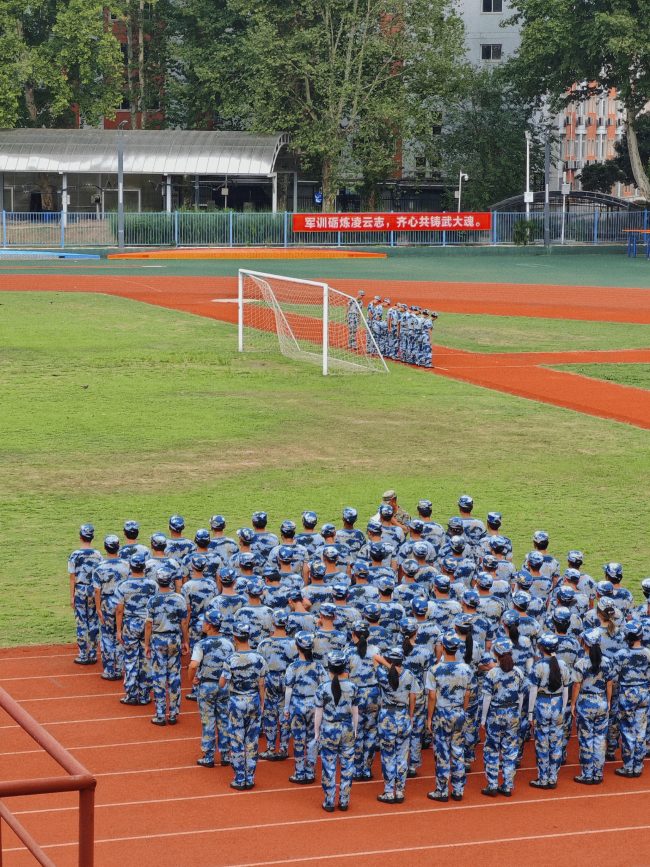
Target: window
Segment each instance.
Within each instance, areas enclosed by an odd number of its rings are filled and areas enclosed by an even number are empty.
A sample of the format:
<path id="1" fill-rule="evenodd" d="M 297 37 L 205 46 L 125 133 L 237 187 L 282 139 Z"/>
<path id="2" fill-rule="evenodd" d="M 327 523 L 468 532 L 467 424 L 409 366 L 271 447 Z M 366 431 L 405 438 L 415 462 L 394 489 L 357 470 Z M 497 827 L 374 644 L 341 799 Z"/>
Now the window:
<path id="1" fill-rule="evenodd" d="M 428 174 L 428 170 L 427 161 L 425 157 L 415 157 L 415 171 L 416 177 L 426 177 Z"/>
<path id="2" fill-rule="evenodd" d="M 489 61 L 500 61 L 502 57 L 502 44 L 483 44 L 481 47 L 481 59 Z"/>
<path id="3" fill-rule="evenodd" d="M 596 145 L 595 139 L 587 139 L 587 152 L 586 156 L 589 158 L 594 158 L 596 154 L 595 153 L 595 143 Z"/>
<path id="4" fill-rule="evenodd" d="M 483 13 L 502 13 L 502 0 L 482 0 L 482 9 Z"/>

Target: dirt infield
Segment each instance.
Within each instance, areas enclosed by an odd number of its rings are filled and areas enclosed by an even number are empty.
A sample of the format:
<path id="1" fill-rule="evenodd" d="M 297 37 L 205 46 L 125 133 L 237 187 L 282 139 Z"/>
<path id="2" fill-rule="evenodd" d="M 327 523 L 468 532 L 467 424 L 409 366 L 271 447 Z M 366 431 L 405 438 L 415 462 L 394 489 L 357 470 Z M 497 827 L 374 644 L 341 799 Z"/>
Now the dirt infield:
<path id="1" fill-rule="evenodd" d="M 196 705 L 183 699 L 177 727 L 156 728 L 151 725 L 152 707 L 125 707 L 118 702 L 123 685 L 100 680 L 100 667 L 81 670 L 72 663 L 77 647 L 65 646 L 15 648 L 0 651 L 0 683 L 97 778 L 96 867 L 186 867 L 270 867 L 274 865 L 389 865 L 397 867 L 450 867 L 471 863 L 485 867 L 514 863 L 521 867 L 590 867 L 595 863 L 623 867 L 644 863 L 649 823 L 647 812 L 648 779 L 622 779 L 613 773 L 620 762 L 606 764 L 603 785 L 589 790 L 572 781 L 578 771 L 576 737 L 569 739 L 568 765 L 561 769 L 557 790 L 540 793 L 527 785 L 536 775 L 533 745 L 527 743 L 513 798 L 488 799 L 479 793 L 485 782 L 480 748 L 461 803 L 435 804 L 425 797 L 435 787 L 432 750 L 425 750 L 418 778 L 408 781 L 404 805 L 383 805 L 375 799 L 383 788 L 378 758 L 374 766 L 374 781 L 353 784 L 349 812 L 323 813 L 321 785 L 293 786 L 288 781 L 294 762 L 259 762 L 255 790 L 241 793 L 228 788 L 233 776 L 231 768 L 198 768 L 200 723 Z M 6 799 L 7 804 L 58 867 L 76 865 L 77 811 L 74 793 Z M 0 774 L 3 781 L 61 774 L 51 761 L 4 713 L 0 713 Z M 26 867 L 34 863 L 7 827 L 3 827 L 4 867 Z M 184 691 L 188 688 L 186 670 L 182 671 Z"/>
<path id="2" fill-rule="evenodd" d="M 650 349 L 606 352 L 569 352 L 484 354 L 434 347 L 435 374 L 600 417 L 650 429 L 650 392 L 617 384 L 590 379 L 566 372 L 549 370 L 541 365 L 573 363 L 616 362 L 650 362 Z M 642 289 L 497 284 L 392 282 L 361 280 L 330 280 L 331 285 L 354 294 L 362 288 L 369 294 L 387 295 L 391 291 L 411 302 L 455 313 L 479 313 L 599 321 L 650 323 L 650 292 Z M 168 277 L 156 275 L 141 277 L 86 275 L 40 277 L 21 275 L 2 275 L 0 289 L 16 291 L 63 291 L 96 292 L 118 296 L 232 323 L 237 321 L 237 304 L 221 302 L 236 298 L 237 280 L 231 277 Z"/>

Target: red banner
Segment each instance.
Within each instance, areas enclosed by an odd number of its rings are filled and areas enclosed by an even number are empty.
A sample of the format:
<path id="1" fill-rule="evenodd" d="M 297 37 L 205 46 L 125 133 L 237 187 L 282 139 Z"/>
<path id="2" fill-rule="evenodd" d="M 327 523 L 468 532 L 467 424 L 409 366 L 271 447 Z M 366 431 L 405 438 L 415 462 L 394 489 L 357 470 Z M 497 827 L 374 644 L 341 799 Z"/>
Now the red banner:
<path id="1" fill-rule="evenodd" d="M 360 231 L 460 231 L 478 230 L 486 231 L 491 229 L 492 221 L 492 213 L 391 213 L 293 214 L 293 232 Z"/>

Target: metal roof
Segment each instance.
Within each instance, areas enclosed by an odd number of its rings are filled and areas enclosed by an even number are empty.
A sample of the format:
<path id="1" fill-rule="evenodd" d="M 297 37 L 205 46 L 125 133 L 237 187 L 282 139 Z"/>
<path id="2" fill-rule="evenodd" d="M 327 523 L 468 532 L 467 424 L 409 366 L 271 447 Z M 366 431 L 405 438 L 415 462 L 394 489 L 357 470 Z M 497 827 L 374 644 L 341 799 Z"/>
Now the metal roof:
<path id="1" fill-rule="evenodd" d="M 575 206 L 579 205 L 583 211 L 591 213 L 595 210 L 604 211 L 626 211 L 639 209 L 643 206 L 629 199 L 625 199 L 598 192 L 572 190 L 565 198 L 565 204 L 572 206 L 571 211 L 576 210 Z M 521 212 L 525 211 L 524 195 L 519 195 L 503 200 L 490 206 L 489 211 L 510 212 Z M 543 210 L 545 192 L 533 192 L 533 203 L 535 211 Z M 562 192 L 549 190 L 549 203 L 555 205 L 562 205 Z"/>
<path id="2" fill-rule="evenodd" d="M 129 174 L 165 174 L 264 176 L 272 172 L 280 149 L 291 140 L 287 133 L 265 135 L 240 132 L 171 130 L 152 131 L 124 130 L 124 173 Z M 117 130 L 0 129 L 0 172 L 117 173 Z"/>

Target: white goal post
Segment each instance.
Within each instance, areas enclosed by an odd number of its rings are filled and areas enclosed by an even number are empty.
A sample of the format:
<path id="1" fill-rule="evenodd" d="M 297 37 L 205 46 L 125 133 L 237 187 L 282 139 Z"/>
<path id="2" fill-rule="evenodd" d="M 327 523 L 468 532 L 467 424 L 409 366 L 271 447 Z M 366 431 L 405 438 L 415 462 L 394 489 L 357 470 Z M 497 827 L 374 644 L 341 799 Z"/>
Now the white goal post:
<path id="1" fill-rule="evenodd" d="M 239 269 L 238 322 L 239 351 L 278 351 L 294 360 L 307 361 L 322 366 L 323 376 L 333 372 L 339 373 L 389 372 L 374 335 L 368 326 L 363 309 L 353 297 L 331 287 L 326 283 L 300 279 L 244 269 Z"/>

